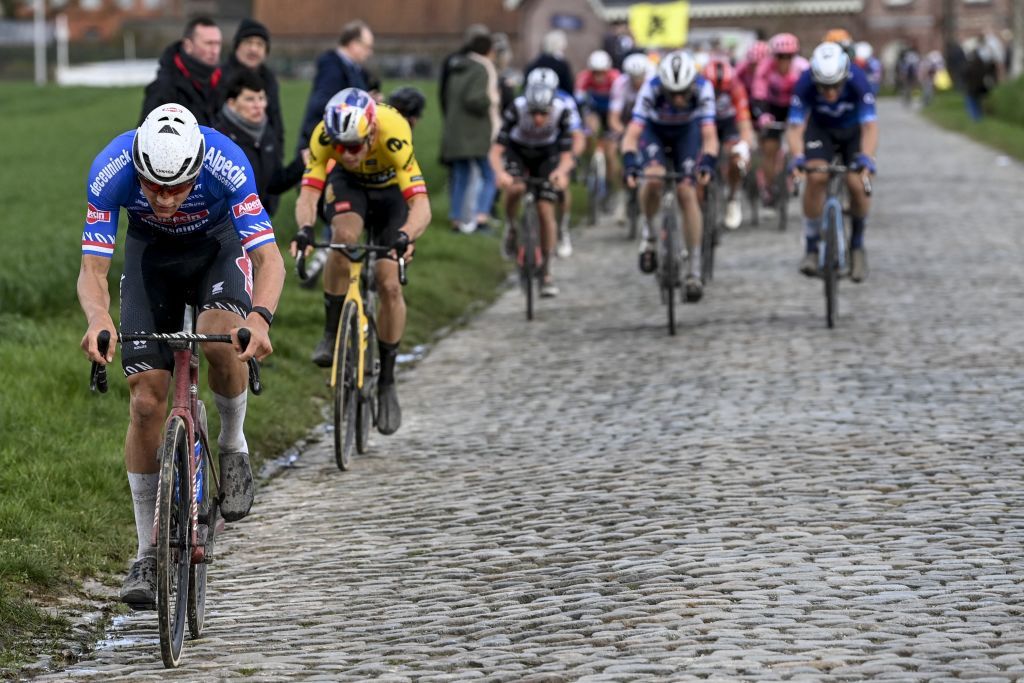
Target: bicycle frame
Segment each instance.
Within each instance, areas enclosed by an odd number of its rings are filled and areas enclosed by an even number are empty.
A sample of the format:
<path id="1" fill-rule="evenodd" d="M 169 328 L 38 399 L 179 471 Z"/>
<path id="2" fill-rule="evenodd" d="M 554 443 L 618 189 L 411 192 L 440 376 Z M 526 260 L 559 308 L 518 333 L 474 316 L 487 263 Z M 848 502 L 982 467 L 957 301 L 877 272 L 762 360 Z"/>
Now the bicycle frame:
<path id="1" fill-rule="evenodd" d="M 822 231 L 827 230 L 830 223 L 829 219 L 830 215 L 834 216 L 835 222 L 838 232 L 836 236 L 837 252 L 837 267 L 841 273 L 845 270 L 847 263 L 847 247 L 845 233 L 845 227 L 843 207 L 840 199 L 842 183 L 846 181 L 845 174 L 846 168 L 834 172 L 829 168 L 830 175 L 827 187 L 827 191 L 823 214 Z M 826 253 L 826 240 L 822 238 L 819 242 L 819 268 L 823 269 L 825 265 Z"/>
<path id="2" fill-rule="evenodd" d="M 363 274 L 364 264 L 363 260 L 351 259 L 349 283 L 345 298 L 346 303 L 350 301 L 355 303 L 358 315 L 359 337 L 359 351 L 356 366 L 356 375 L 357 389 L 362 390 L 364 385 L 365 365 L 365 360 L 368 347 L 368 336 L 366 332 L 370 323 L 366 308 L 366 301 L 363 294 L 361 280 Z M 338 357 L 336 354 L 332 363 L 330 378 L 330 388 L 335 388 L 338 381 Z M 375 260 L 372 254 L 368 254 L 365 267 L 370 271 Z M 339 325 L 336 335 L 340 337 L 343 327 Z M 340 339 L 336 338 L 335 346 L 340 343 Z"/>

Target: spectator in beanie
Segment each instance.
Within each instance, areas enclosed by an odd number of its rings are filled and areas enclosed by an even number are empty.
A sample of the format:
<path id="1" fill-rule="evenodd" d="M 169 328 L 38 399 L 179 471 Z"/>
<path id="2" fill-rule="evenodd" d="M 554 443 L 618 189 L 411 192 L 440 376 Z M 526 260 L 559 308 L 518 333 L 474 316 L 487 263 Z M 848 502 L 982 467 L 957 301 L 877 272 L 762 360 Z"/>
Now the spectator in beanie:
<path id="1" fill-rule="evenodd" d="M 200 125 L 211 126 L 216 115 L 219 103 L 216 90 L 222 76 L 219 66 L 222 37 L 220 29 L 213 20 L 207 17 L 197 17 L 186 24 L 182 39 L 167 47 L 159 60 L 159 67 L 156 79 L 146 87 L 143 105 L 139 120 L 140 124 L 153 109 L 163 104 L 176 103 L 183 105 L 191 111 Z"/>
<path id="2" fill-rule="evenodd" d="M 235 76 L 247 68 L 257 73 L 264 83 L 267 102 L 266 110 L 268 119 L 276 140 L 276 148 L 279 158 L 283 159 L 284 147 L 284 122 L 282 116 L 278 81 L 274 73 L 265 63 L 270 50 L 270 33 L 265 25 L 252 19 L 246 18 L 241 21 L 235 34 L 233 52 L 221 68 L 222 73 L 220 102 L 223 103 L 227 96 L 226 86 L 233 81 Z"/>
<path id="3" fill-rule="evenodd" d="M 297 184 L 301 178 L 304 166 L 299 156 L 287 167 L 283 167 L 276 137 L 268 115 L 268 101 L 266 84 L 257 72 L 249 69 L 242 69 L 234 75 L 225 88 L 226 99 L 219 114 L 215 127 L 234 141 L 243 151 L 251 164 L 257 189 L 262 203 L 271 216 L 275 213 L 279 200 L 279 195 Z"/>

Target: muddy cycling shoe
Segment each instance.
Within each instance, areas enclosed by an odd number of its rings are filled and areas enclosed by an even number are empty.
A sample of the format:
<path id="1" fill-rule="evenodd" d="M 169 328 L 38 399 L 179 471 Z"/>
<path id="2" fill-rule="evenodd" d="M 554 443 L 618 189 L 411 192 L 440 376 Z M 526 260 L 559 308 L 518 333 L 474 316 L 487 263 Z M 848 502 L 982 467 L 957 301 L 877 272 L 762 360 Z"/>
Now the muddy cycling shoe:
<path id="1" fill-rule="evenodd" d="M 311 359 L 313 363 L 321 367 L 331 367 L 333 360 L 333 354 L 334 340 L 333 336 L 325 333 L 324 337 L 319 341 L 312 354 Z"/>
<path id="2" fill-rule="evenodd" d="M 799 265 L 799 272 L 808 277 L 818 277 L 818 262 L 819 258 L 817 252 L 807 252 L 804 256 Z"/>
<path id="3" fill-rule="evenodd" d="M 850 279 L 854 282 L 858 283 L 865 280 L 868 272 L 865 252 L 863 248 L 859 248 L 851 250 L 851 262 Z"/>
<path id="4" fill-rule="evenodd" d="M 397 395 L 397 389 L 394 383 L 383 385 L 378 385 L 378 408 L 377 427 L 379 432 L 384 435 L 389 435 L 395 433 L 401 425 L 401 411 Z"/>
<path id="5" fill-rule="evenodd" d="M 540 295 L 544 298 L 552 298 L 558 296 L 560 291 L 553 281 L 547 281 L 542 284 L 540 288 Z"/>
<path id="6" fill-rule="evenodd" d="M 657 255 L 653 248 L 653 247 L 641 249 L 639 256 L 639 267 L 641 272 L 646 273 L 653 273 L 657 268 Z"/>
<path id="7" fill-rule="evenodd" d="M 156 557 L 145 557 L 135 561 L 132 565 L 129 572 L 122 585 L 120 592 L 120 601 L 125 603 L 137 610 L 151 610 L 156 608 L 157 568 Z"/>
<path id="8" fill-rule="evenodd" d="M 730 230 L 735 230 L 739 228 L 742 222 L 742 211 L 740 203 L 738 199 L 733 199 L 728 201 L 723 222 L 725 227 Z"/>
<path id="9" fill-rule="evenodd" d="M 221 486 L 222 490 L 221 514 L 226 521 L 232 522 L 240 520 L 248 514 L 254 499 L 254 483 L 248 454 L 243 452 L 221 452 L 220 457 Z"/>
<path id="10" fill-rule="evenodd" d="M 700 277 L 691 274 L 686 277 L 683 286 L 684 290 L 685 300 L 690 303 L 698 302 L 702 298 L 703 292 L 703 284 Z"/>

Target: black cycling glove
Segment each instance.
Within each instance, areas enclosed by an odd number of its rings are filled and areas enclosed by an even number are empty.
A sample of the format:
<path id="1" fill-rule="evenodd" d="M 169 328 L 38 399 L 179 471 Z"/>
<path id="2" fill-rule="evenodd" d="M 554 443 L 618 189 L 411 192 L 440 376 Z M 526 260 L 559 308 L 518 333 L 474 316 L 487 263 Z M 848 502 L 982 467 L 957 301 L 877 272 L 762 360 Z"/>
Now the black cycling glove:
<path id="1" fill-rule="evenodd" d="M 396 254 L 396 258 L 402 258 L 408 249 L 410 242 L 409 234 L 400 230 L 397 235 L 391 246 Z"/>

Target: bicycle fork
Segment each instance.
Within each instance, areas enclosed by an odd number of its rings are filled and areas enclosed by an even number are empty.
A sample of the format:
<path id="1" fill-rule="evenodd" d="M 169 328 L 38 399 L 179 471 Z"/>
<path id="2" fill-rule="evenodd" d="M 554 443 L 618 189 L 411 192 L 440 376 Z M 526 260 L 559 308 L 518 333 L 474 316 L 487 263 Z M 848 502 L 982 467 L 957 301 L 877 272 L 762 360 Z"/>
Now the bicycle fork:
<path id="1" fill-rule="evenodd" d="M 828 239 L 828 231 L 833 229 L 836 245 L 836 263 L 837 273 L 841 273 L 845 270 L 847 261 L 847 248 L 843 226 L 843 214 L 842 207 L 836 197 L 830 197 L 826 201 L 822 217 L 823 221 L 818 245 L 819 259 L 819 272 L 823 272 L 826 262 L 826 247 Z M 830 220 L 831 215 L 835 220 Z"/>

